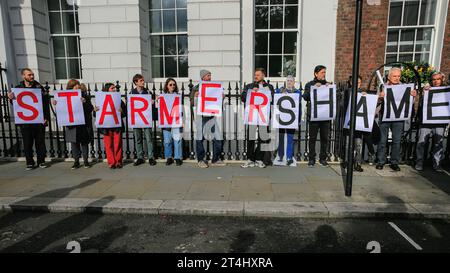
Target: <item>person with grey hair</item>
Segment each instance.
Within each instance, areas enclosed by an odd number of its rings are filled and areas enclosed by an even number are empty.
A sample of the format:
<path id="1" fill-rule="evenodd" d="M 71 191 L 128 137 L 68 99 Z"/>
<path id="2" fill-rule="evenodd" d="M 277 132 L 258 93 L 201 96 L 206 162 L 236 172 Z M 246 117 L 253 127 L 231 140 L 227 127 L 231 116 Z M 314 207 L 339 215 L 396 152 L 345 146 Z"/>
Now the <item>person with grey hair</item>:
<path id="1" fill-rule="evenodd" d="M 390 168 L 394 171 L 401 171 L 400 167 L 398 166 L 400 162 L 401 142 L 401 138 L 403 133 L 404 127 L 404 121 L 392 121 L 388 122 L 382 120 L 384 109 L 384 98 L 385 94 L 384 90 L 381 90 L 379 97 L 377 108 L 379 108 L 379 112 L 378 115 L 380 120 L 379 123 L 381 138 L 377 148 L 377 155 L 378 161 L 375 169 L 382 170 L 386 162 L 386 147 L 388 140 L 389 129 L 392 131 L 392 145 L 390 161 Z M 398 67 L 392 67 L 389 72 L 387 85 L 397 85 L 401 84 L 401 76 L 402 70 Z M 415 89 L 411 91 L 411 96 L 416 97 L 417 93 Z"/>
<path id="2" fill-rule="evenodd" d="M 221 133 L 221 129 L 217 117 L 212 116 L 210 117 L 206 116 L 202 116 L 196 115 L 196 121 L 195 123 L 197 127 L 196 142 L 196 152 L 198 164 L 198 168 L 209 168 L 208 160 L 205 160 L 205 154 L 206 156 L 204 145 L 205 136 L 209 139 L 211 136 L 213 144 L 213 156 L 212 160 L 211 165 L 217 167 L 226 166 L 226 165 L 221 158 L 223 150 L 223 138 Z M 196 108 L 198 103 L 199 89 L 199 84 L 195 86 L 190 94 L 191 106 Z M 211 72 L 207 70 L 200 70 L 200 78 L 202 82 L 207 82 L 211 81 Z"/>
<path id="3" fill-rule="evenodd" d="M 417 120 L 420 127 L 419 131 L 417 147 L 416 148 L 416 160 L 415 169 L 418 171 L 423 171 L 424 158 L 425 154 L 425 143 L 427 139 L 431 138 L 433 139 L 432 154 L 433 169 L 438 172 L 443 172 L 441 165 L 441 163 L 444 153 L 443 143 L 445 130 L 448 124 L 447 123 L 437 124 L 423 124 L 423 108 L 424 98 L 422 94 L 419 98 L 419 104 L 417 114 Z M 429 90 L 433 87 L 439 87 L 444 85 L 445 79 L 445 74 L 438 72 L 432 74 L 431 85 L 429 84 L 425 85 L 424 90 Z"/>
<path id="4" fill-rule="evenodd" d="M 279 139 L 277 151 L 277 157 L 273 164 L 276 165 L 296 166 L 296 162 L 294 156 L 294 137 L 296 130 L 294 129 L 279 129 Z M 286 79 L 286 85 L 274 91 L 277 94 L 301 94 L 300 90 L 295 88 L 295 78 L 289 74 Z M 301 112 L 301 95 L 299 100 L 300 107 L 299 116 Z"/>

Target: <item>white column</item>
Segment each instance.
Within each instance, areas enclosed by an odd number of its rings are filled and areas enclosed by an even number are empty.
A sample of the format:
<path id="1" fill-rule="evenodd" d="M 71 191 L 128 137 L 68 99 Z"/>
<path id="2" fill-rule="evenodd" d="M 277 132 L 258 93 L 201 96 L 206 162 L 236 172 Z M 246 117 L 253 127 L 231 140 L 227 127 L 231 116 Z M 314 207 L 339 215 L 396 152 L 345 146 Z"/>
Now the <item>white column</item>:
<path id="1" fill-rule="evenodd" d="M 220 81 L 240 81 L 240 0 L 188 0 L 188 39 L 189 77 L 195 81 L 199 81 L 199 71 L 206 68 L 212 72 L 213 80 Z"/>
<path id="2" fill-rule="evenodd" d="M 83 79 L 86 82 L 99 82 L 113 81 L 130 82 L 134 74 L 141 73 L 148 77 L 148 49 L 142 47 L 147 47 L 148 37 L 148 25 L 142 22 L 150 19 L 141 17 L 148 15 L 148 4 L 144 4 L 145 0 L 129 0 L 125 1 L 111 0 L 104 0 L 102 1 L 82 1 L 79 10 L 80 38 L 82 59 Z"/>
<path id="3" fill-rule="evenodd" d="M 334 81 L 335 61 L 336 31 L 337 10 L 338 4 L 338 0 L 322 0 L 306 1 L 301 1 L 302 5 L 302 27 L 301 31 L 302 35 L 300 60 L 301 64 L 301 72 L 300 76 L 303 84 L 313 79 L 313 70 L 316 65 L 325 65 L 327 68 L 327 81 Z"/>

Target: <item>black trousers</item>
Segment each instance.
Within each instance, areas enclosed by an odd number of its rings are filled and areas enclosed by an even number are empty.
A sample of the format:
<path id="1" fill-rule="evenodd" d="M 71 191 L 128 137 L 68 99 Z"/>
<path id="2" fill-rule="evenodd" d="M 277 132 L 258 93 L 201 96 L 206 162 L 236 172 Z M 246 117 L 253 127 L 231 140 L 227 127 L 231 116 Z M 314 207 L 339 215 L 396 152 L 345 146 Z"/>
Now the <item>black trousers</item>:
<path id="1" fill-rule="evenodd" d="M 36 164 L 33 158 L 33 144 L 36 148 L 37 160 L 37 164 L 45 163 L 46 150 L 45 141 L 45 126 L 40 124 L 30 125 L 22 126 L 21 129 L 25 154 L 27 166 Z"/>
<path id="2" fill-rule="evenodd" d="M 247 152 L 247 156 L 248 160 L 255 162 L 256 161 L 262 161 L 266 165 L 271 165 L 272 163 L 271 155 L 271 151 L 265 151 L 262 145 L 270 143 L 270 138 L 268 130 L 268 127 L 248 125 Z M 255 132 L 258 127 L 258 134 Z M 258 144 L 255 142 L 258 141 Z M 266 132 L 268 133 L 261 133 Z"/>
<path id="3" fill-rule="evenodd" d="M 87 163 L 88 161 L 88 156 L 89 148 L 87 143 L 75 142 L 71 142 L 72 152 L 75 162 L 79 162 L 79 160 L 81 156 L 82 155 L 84 163 Z"/>
<path id="4" fill-rule="evenodd" d="M 313 122 L 309 122 L 309 160 L 315 160 L 316 156 L 316 143 L 318 134 L 320 133 L 320 151 L 319 160 L 327 160 L 327 153 L 329 133 L 330 125 L 330 121 L 315 121 Z"/>

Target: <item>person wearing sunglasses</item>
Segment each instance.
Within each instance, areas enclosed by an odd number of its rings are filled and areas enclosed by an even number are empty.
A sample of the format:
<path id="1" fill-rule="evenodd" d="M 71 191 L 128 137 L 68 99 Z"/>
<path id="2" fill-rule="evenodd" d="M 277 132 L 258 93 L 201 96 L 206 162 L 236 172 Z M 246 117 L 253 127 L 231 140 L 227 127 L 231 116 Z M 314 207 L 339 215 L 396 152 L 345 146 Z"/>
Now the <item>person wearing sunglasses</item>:
<path id="1" fill-rule="evenodd" d="M 182 157 L 182 128 L 162 128 L 164 143 L 164 152 L 166 160 L 166 166 L 169 166 L 176 162 L 176 166 L 180 166 L 183 164 Z M 168 78 L 165 83 L 163 90 L 164 94 L 179 94 L 179 89 L 177 83 L 174 78 Z"/>

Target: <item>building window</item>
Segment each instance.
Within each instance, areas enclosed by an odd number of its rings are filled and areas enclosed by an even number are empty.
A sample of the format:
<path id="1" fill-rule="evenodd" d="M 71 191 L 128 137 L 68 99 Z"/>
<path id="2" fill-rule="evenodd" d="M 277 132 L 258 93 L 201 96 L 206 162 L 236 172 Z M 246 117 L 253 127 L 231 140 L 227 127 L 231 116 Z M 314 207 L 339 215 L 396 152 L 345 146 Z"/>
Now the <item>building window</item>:
<path id="1" fill-rule="evenodd" d="M 409 62 L 413 61 L 430 63 L 433 46 L 433 39 L 435 31 L 435 21 L 437 5 L 437 0 L 391 0 L 390 4 L 386 50 L 386 63 L 393 62 Z"/>
<path id="2" fill-rule="evenodd" d="M 265 69 L 269 77 L 285 77 L 289 75 L 296 76 L 296 72 L 298 53 L 297 43 L 299 31 L 298 27 L 299 15 L 299 0 L 255 0 L 255 68 L 261 67 Z"/>
<path id="3" fill-rule="evenodd" d="M 69 5 L 75 1 L 59 0 L 48 0 L 48 4 L 51 40 L 53 47 L 54 68 L 56 80 L 62 80 L 74 78 L 80 80 L 82 76 L 81 67 L 80 42 L 78 16 L 78 6 L 75 4 Z"/>
<path id="4" fill-rule="evenodd" d="M 172 77 L 179 78 L 188 77 L 188 50 L 187 27 L 187 0 L 149 0 L 150 8 L 150 36 L 151 52 L 152 78 L 163 78 Z"/>

